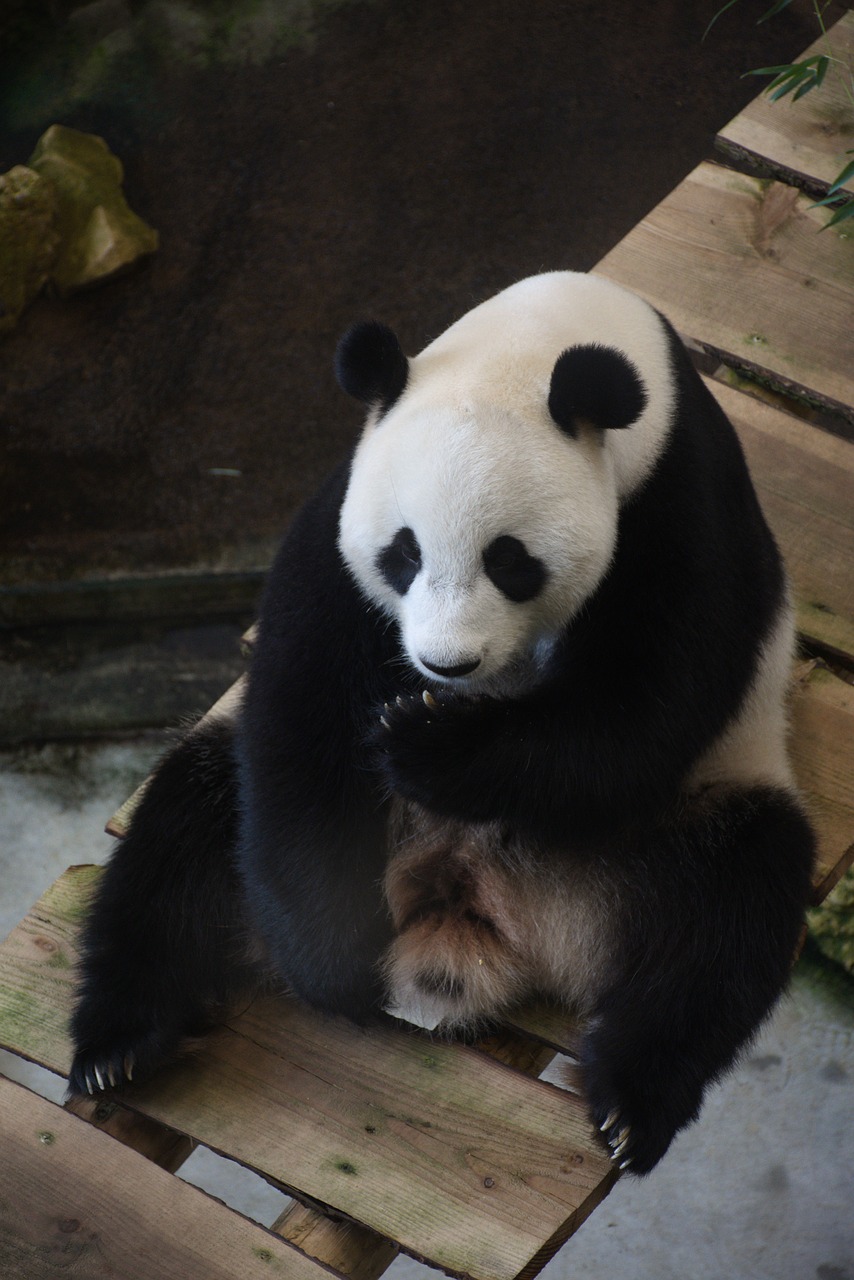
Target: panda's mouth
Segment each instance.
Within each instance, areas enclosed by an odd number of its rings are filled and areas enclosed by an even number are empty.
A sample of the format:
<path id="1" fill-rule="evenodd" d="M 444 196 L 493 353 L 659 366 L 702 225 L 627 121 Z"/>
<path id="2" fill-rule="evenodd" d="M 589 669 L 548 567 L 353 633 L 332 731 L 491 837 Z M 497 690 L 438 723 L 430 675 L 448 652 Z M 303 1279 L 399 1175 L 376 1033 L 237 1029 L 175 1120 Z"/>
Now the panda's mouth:
<path id="1" fill-rule="evenodd" d="M 421 663 L 413 664 L 424 679 L 428 691 L 443 700 L 456 694 L 469 701 L 488 698 L 500 701 L 518 699 L 541 685 L 547 677 L 554 648 L 553 643 L 538 642 L 534 647 L 512 657 L 500 667 L 491 669 L 486 661 L 482 660 L 467 674 L 452 677 L 425 670 Z"/>

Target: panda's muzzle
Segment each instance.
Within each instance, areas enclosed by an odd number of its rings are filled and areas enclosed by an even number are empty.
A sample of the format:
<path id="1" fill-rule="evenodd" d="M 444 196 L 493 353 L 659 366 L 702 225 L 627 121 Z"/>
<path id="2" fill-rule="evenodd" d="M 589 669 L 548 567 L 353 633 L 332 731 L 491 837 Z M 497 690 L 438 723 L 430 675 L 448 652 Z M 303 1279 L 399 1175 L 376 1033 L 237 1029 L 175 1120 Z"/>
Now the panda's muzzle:
<path id="1" fill-rule="evenodd" d="M 435 674 L 447 678 L 452 678 L 463 677 L 472 673 L 481 663 L 479 658 L 453 666 L 447 667 L 436 665 L 422 658 L 420 660 L 423 666 Z"/>

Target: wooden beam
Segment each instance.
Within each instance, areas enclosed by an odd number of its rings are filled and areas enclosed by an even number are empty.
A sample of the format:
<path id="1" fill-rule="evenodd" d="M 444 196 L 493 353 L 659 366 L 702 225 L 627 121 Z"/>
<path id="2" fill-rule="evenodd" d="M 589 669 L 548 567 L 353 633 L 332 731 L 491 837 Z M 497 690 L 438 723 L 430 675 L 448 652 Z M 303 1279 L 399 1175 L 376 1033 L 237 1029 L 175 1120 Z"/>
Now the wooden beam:
<path id="1" fill-rule="evenodd" d="M 0 1076 L 0 1109 L 3 1115 L 3 1141 L 0 1159 L 0 1273 L 4 1280 L 52 1280 L 67 1274 L 83 1280 L 119 1275 L 124 1280 L 182 1280 L 199 1276 L 207 1280 L 270 1280 L 271 1276 L 294 1280 L 329 1280 L 329 1272 L 260 1226 L 139 1156 L 103 1133 L 19 1085 Z"/>
<path id="2" fill-rule="evenodd" d="M 763 92 L 719 132 L 716 142 L 723 152 L 734 159 L 754 164 L 763 171 L 823 194 L 851 157 L 846 155 L 852 144 L 852 104 L 845 90 L 846 69 L 854 65 L 854 12 L 848 12 L 828 32 L 827 37 L 821 36 L 795 60 L 829 53 L 837 62 L 830 66 L 823 85 L 794 102 L 794 93 L 775 103 Z M 844 186 L 845 193 L 854 194 L 854 178 Z M 756 81 L 757 86 L 770 84 L 770 79 Z"/>
<path id="3" fill-rule="evenodd" d="M 839 655 L 854 661 L 854 444 L 809 425 L 765 403 L 710 379 L 706 382 L 729 417 L 740 438 L 762 506 L 783 553 L 795 589 L 798 628 L 806 638 Z"/>
<path id="4" fill-rule="evenodd" d="M 826 216 L 793 188 L 744 176 L 711 164 L 701 164 L 596 266 L 595 271 L 640 294 L 665 314 L 683 336 L 735 366 L 750 369 L 794 395 L 806 397 L 854 417 L 854 239 L 846 231 L 847 224 L 822 232 Z"/>

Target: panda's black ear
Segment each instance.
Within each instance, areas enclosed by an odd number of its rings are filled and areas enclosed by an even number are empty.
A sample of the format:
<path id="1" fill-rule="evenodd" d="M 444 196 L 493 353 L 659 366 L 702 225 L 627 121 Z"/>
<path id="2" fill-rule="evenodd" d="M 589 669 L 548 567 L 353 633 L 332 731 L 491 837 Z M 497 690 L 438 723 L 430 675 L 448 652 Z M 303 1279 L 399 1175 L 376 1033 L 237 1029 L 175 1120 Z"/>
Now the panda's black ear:
<path id="1" fill-rule="evenodd" d="M 570 347 L 558 357 L 552 373 L 548 401 L 549 412 L 557 424 L 571 436 L 576 435 L 579 419 L 605 429 L 628 427 L 637 420 L 646 407 L 647 397 L 643 383 L 635 367 L 624 354 L 615 349 L 596 344 Z"/>
<path id="2" fill-rule="evenodd" d="M 384 411 L 388 410 L 405 388 L 409 370 L 408 362 L 393 331 L 382 323 L 366 322 L 354 326 L 340 339 L 335 358 L 335 372 L 339 384 L 344 391 L 367 404 L 379 403 Z"/>

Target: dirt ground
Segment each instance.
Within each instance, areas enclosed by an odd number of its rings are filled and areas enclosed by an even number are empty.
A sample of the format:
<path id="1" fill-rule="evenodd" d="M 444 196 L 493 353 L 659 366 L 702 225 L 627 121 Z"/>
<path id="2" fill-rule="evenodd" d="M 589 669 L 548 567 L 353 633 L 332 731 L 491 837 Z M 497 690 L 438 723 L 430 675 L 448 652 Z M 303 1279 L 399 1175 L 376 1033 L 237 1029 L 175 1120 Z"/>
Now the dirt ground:
<path id="1" fill-rule="evenodd" d="M 138 272 L 73 300 L 39 299 L 0 350 L 0 580 L 15 587 L 187 567 L 257 569 L 299 502 L 354 438 L 361 414 L 334 385 L 330 363 L 337 337 L 352 320 L 371 316 L 393 325 L 413 353 L 464 310 L 513 280 L 547 268 L 587 269 L 712 149 L 714 133 L 760 86 L 739 73 L 796 55 L 816 35 L 808 4 L 797 4 L 761 28 L 753 24 L 767 4 L 746 0 L 700 40 L 717 0 L 578 2 L 495 0 L 327 0 L 309 38 L 267 58 L 198 62 L 146 47 L 113 64 L 65 101 L 51 89 L 51 59 L 68 34 L 61 23 L 28 30 L 0 68 L 6 95 L 0 133 L 0 171 L 26 160 L 42 130 L 55 120 L 103 135 L 125 164 L 129 204 L 161 232 L 160 252 Z M 118 0 L 87 5 L 100 37 L 141 7 Z"/>

